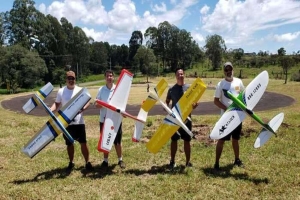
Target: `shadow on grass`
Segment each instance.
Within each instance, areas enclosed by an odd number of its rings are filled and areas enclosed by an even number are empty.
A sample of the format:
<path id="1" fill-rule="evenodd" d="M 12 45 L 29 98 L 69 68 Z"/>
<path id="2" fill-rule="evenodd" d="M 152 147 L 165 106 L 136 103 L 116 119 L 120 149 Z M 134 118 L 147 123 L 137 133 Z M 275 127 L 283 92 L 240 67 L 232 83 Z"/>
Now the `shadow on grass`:
<path id="1" fill-rule="evenodd" d="M 58 168 L 47 171 L 37 174 L 34 178 L 30 179 L 19 180 L 15 180 L 11 183 L 19 185 L 20 184 L 32 182 L 37 182 L 46 180 L 57 179 L 61 179 L 65 178 L 70 175 L 73 171 L 80 171 L 83 175 L 84 176 L 89 173 L 93 173 L 93 171 L 88 171 L 82 166 L 78 168 L 73 168 L 72 170 L 68 170 L 65 168 Z"/>
<path id="2" fill-rule="evenodd" d="M 91 173 L 85 173 L 82 171 L 83 176 L 87 178 L 96 179 L 103 178 L 109 175 L 112 175 L 119 172 L 116 169 L 115 171 L 116 166 L 119 166 L 116 164 L 112 164 L 114 165 L 109 165 L 109 166 L 105 168 L 101 168 L 100 166 L 94 167 L 94 171 Z"/>
<path id="3" fill-rule="evenodd" d="M 167 163 L 166 165 L 158 166 L 152 166 L 151 169 L 147 170 L 135 169 L 126 170 L 125 173 L 132 174 L 136 175 L 137 176 L 148 174 L 148 175 L 165 174 L 179 174 L 186 173 L 185 171 L 186 167 L 183 165 L 176 166 L 175 168 L 171 169 L 169 169 L 169 165 Z"/>
<path id="4" fill-rule="evenodd" d="M 247 173 L 246 172 L 242 173 L 231 173 L 231 171 L 234 167 L 234 165 L 233 164 L 229 164 L 221 168 L 218 170 L 213 169 L 215 168 L 202 168 L 203 172 L 208 176 L 215 177 L 228 178 L 232 178 L 232 177 L 238 180 L 243 180 L 250 181 L 257 185 L 261 183 L 269 184 L 269 180 L 266 178 L 255 178 L 249 177 Z"/>

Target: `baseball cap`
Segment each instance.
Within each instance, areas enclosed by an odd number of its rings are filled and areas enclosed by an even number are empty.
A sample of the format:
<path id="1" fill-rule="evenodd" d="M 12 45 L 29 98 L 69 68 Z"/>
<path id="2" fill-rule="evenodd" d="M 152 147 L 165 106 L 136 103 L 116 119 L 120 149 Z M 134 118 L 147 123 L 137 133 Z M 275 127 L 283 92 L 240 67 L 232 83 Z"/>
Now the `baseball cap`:
<path id="1" fill-rule="evenodd" d="M 74 77 L 75 79 L 75 73 L 73 71 L 69 71 L 66 73 L 66 77 Z"/>
<path id="2" fill-rule="evenodd" d="M 232 70 L 233 68 L 233 66 L 231 62 L 226 62 L 224 65 L 224 70 L 227 66 L 231 66 Z"/>

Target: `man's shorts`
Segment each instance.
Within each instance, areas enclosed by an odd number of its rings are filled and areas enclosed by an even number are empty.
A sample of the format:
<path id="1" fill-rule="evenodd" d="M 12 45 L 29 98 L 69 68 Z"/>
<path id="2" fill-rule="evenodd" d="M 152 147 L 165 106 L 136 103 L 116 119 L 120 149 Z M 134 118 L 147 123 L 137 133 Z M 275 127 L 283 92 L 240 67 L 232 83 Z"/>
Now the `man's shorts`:
<path id="1" fill-rule="evenodd" d="M 178 130 L 171 138 L 172 141 L 176 141 L 180 139 L 180 138 L 185 141 L 189 141 L 187 142 L 191 141 L 192 137 L 182 128 L 180 127 Z M 185 123 L 188 129 L 191 130 L 192 128 L 192 122 L 190 120 L 186 120 L 186 123 Z"/>
<path id="2" fill-rule="evenodd" d="M 85 124 L 77 124 L 75 125 L 69 125 L 66 129 L 73 138 L 75 140 L 79 142 L 80 143 L 85 143 L 87 142 L 86 137 Z M 72 144 L 64 134 L 63 135 L 63 136 L 65 140 L 65 144 L 68 146 L 72 145 Z"/>
<path id="3" fill-rule="evenodd" d="M 219 140 L 229 141 L 231 138 L 231 137 L 236 140 L 239 140 L 240 138 L 242 127 L 242 123 L 234 129 L 231 133 L 224 137 Z"/>
<path id="4" fill-rule="evenodd" d="M 122 138 L 122 123 L 121 123 L 115 139 L 114 142 L 115 145 L 120 144 L 121 144 Z M 101 122 L 99 123 L 100 125 L 100 135 L 102 132 L 103 124 L 105 124 Z"/>

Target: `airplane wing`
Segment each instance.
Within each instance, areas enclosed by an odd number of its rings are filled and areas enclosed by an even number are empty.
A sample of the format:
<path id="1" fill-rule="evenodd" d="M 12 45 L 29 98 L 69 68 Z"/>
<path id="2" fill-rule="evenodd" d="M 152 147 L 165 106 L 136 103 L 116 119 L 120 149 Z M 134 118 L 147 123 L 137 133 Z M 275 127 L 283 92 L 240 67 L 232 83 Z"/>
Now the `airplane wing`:
<path id="1" fill-rule="evenodd" d="M 40 99 L 44 100 L 52 91 L 54 87 L 53 86 L 49 81 L 45 86 L 44 86 L 38 91 L 36 93 L 40 98 Z M 31 98 L 27 101 L 23 107 L 23 110 L 27 113 L 31 112 L 39 103 L 34 100 L 33 97 Z"/>
<path id="2" fill-rule="evenodd" d="M 86 88 L 83 88 L 65 105 L 60 109 L 54 118 L 53 117 L 48 120 L 44 126 L 39 130 L 37 134 L 33 136 L 23 148 L 22 150 L 28 157 L 32 158 L 44 148 L 62 132 L 62 131 L 57 122 L 55 121 L 57 120 L 62 124 L 65 129 L 71 122 L 75 117 L 78 114 L 79 110 L 83 108 L 91 98 L 91 97 Z"/>
<path id="3" fill-rule="evenodd" d="M 252 80 L 243 92 L 242 98 L 238 98 L 245 104 L 248 109 L 252 110 L 261 98 L 263 95 L 267 87 L 269 79 L 268 72 L 266 71 L 264 71 L 262 72 Z"/>
<path id="4" fill-rule="evenodd" d="M 157 101 L 149 96 L 147 98 L 142 104 L 139 112 L 137 118 L 142 120 L 146 121 L 148 114 L 149 110 L 150 111 Z M 141 121 L 136 121 L 135 123 L 135 127 L 134 132 L 132 137 L 132 141 L 135 142 L 139 142 L 142 134 L 142 131 L 144 127 L 144 123 L 140 122 Z M 166 79 L 161 79 L 157 85 L 154 89 L 154 90 L 158 96 L 159 97 L 160 97 L 168 86 L 168 83 L 164 80 Z"/>
<path id="5" fill-rule="evenodd" d="M 236 107 L 230 106 L 227 110 L 221 117 L 217 123 L 215 125 L 210 135 L 210 138 L 213 139 L 218 139 L 222 138 L 226 136 L 230 133 L 245 119 L 246 115 L 244 111 Z"/>
<path id="6" fill-rule="evenodd" d="M 198 102 L 198 101 L 201 97 L 206 89 L 206 86 L 204 82 L 199 78 L 197 78 L 189 88 L 180 99 L 177 103 L 172 109 L 172 111 L 176 111 L 175 110 L 180 114 L 182 121 L 185 121 L 188 116 L 191 112 L 193 108 L 192 109 L 192 104 Z"/>
<path id="7" fill-rule="evenodd" d="M 154 154 L 158 152 L 172 136 L 179 128 L 179 126 L 173 123 L 170 123 L 166 116 L 163 122 L 158 129 L 154 134 L 150 140 L 146 145 L 146 148 L 150 151 L 148 152 L 154 153 Z"/>
<path id="8" fill-rule="evenodd" d="M 102 133 L 100 134 L 100 138 L 98 144 L 98 151 L 109 153 L 111 149 L 113 144 L 119 128 L 123 118 L 121 114 L 118 113 L 111 110 L 107 109 L 107 111 L 105 119 L 103 126 Z"/>
<path id="9" fill-rule="evenodd" d="M 182 118 L 174 120 L 174 116 L 178 115 L 174 115 L 168 114 L 166 118 L 164 120 L 163 124 L 153 136 L 147 144 L 146 147 L 147 147 L 149 151 L 154 153 L 159 151 L 162 147 L 171 137 L 178 129 L 179 127 L 176 122 L 178 120 L 182 120 L 182 122 L 184 122 L 192 110 L 192 104 L 196 102 L 199 100 L 206 89 L 206 86 L 203 81 L 199 78 L 197 78 L 189 88 L 183 95 L 177 103 L 172 109 L 173 114 L 174 113 L 179 113 L 177 114 Z"/>
<path id="10" fill-rule="evenodd" d="M 119 113 L 125 112 L 126 107 L 132 82 L 132 80 L 133 74 L 128 71 L 124 69 L 123 69 L 116 85 L 116 87 L 112 96 L 108 103 L 110 106 L 111 104 L 111 109 L 107 109 L 107 113 L 106 114 L 103 129 L 101 134 L 100 132 L 100 136 L 97 149 L 100 151 L 104 152 L 108 152 L 110 151 L 118 130 L 122 121 L 123 116 Z M 114 111 L 112 110 L 116 110 L 116 112 Z"/>
<path id="11" fill-rule="evenodd" d="M 133 74 L 128 71 L 124 69 L 123 69 L 116 85 L 116 87 L 112 96 L 109 102 L 108 103 L 113 106 L 123 111 L 125 111 L 129 95 L 132 82 Z"/>

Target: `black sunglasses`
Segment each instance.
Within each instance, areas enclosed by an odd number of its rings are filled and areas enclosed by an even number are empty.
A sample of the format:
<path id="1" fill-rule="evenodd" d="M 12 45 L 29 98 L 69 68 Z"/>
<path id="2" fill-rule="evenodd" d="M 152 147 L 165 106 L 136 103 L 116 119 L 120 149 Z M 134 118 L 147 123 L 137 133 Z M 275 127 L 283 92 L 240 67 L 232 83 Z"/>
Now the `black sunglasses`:
<path id="1" fill-rule="evenodd" d="M 75 80 L 75 78 L 73 77 L 67 77 L 67 80 Z"/>
<path id="2" fill-rule="evenodd" d="M 225 68 L 224 71 L 226 72 L 233 71 L 233 69 L 232 68 L 228 69 L 230 68 Z"/>

